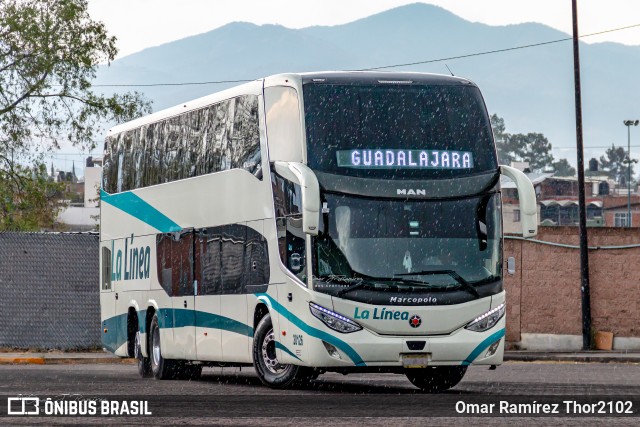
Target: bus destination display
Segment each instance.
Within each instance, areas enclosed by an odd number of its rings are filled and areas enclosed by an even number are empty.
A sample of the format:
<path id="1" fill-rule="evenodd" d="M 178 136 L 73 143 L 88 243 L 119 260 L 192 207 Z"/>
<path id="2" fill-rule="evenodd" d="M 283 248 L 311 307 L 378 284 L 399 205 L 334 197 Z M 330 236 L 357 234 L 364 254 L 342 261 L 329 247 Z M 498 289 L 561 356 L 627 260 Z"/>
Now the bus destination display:
<path id="1" fill-rule="evenodd" d="M 337 158 L 337 163 L 339 167 L 368 169 L 397 169 L 401 168 L 424 169 L 470 169 L 474 167 L 472 152 L 445 150 L 434 150 L 426 149 L 422 150 L 410 149 L 353 149 L 351 150 L 339 150 L 336 152 Z"/>

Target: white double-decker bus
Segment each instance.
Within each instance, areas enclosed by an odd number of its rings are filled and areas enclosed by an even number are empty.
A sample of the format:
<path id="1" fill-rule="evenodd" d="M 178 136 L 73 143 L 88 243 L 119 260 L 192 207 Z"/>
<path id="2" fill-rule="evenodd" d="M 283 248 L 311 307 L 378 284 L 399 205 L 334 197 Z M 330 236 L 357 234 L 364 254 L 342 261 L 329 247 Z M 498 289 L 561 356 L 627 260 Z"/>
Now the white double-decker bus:
<path id="1" fill-rule="evenodd" d="M 405 374 L 415 386 L 431 392 L 451 388 L 461 380 L 469 364 L 496 365 L 502 363 L 505 331 L 505 294 L 503 286 L 500 173 L 510 176 L 518 185 L 524 237 L 536 235 L 536 203 L 532 185 L 521 172 L 498 165 L 491 127 L 481 94 L 476 85 L 463 78 L 415 73 L 326 72 L 270 76 L 162 111 L 110 129 L 105 144 L 100 233 L 102 339 L 105 347 L 121 357 L 137 357 L 139 374 L 159 379 L 200 377 L 203 366 L 253 366 L 264 384 L 276 388 L 313 379 L 325 372 L 391 372 Z"/>

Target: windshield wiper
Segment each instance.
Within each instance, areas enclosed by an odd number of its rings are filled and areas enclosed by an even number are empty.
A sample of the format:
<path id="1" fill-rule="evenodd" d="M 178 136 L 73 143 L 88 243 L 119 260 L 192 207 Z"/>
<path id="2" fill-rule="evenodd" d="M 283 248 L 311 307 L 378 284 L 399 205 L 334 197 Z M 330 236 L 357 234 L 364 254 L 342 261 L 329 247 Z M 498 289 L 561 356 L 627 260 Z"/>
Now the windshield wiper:
<path id="1" fill-rule="evenodd" d="M 428 285 L 428 282 L 422 282 L 413 280 L 409 280 L 398 278 L 390 277 L 392 278 L 382 278 L 370 277 L 368 276 L 357 283 L 350 286 L 341 290 L 337 294 L 337 296 L 341 297 L 347 293 L 357 289 L 364 288 L 362 287 L 376 285 L 372 282 L 380 282 L 380 284 L 384 284 L 384 282 L 401 283 L 399 282 L 413 285 L 417 285 L 421 286 Z"/>
<path id="2" fill-rule="evenodd" d="M 456 272 L 452 270 L 433 270 L 429 271 L 422 271 L 410 273 L 397 273 L 393 276 L 402 276 L 425 275 L 433 275 L 446 274 L 450 276 L 464 288 L 471 293 L 477 298 L 481 298 L 479 294 L 475 287 L 468 282 Z"/>
<path id="3" fill-rule="evenodd" d="M 482 285 L 494 282 L 501 279 L 501 277 L 499 276 L 492 275 L 481 279 L 469 282 L 471 284 L 476 286 L 478 285 Z"/>

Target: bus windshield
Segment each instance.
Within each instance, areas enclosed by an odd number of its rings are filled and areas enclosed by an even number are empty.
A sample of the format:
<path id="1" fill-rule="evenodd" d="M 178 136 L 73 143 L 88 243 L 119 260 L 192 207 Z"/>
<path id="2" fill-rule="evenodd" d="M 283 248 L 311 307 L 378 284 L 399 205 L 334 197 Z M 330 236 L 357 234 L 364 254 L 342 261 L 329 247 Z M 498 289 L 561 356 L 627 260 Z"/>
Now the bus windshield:
<path id="1" fill-rule="evenodd" d="M 391 282 L 397 287 L 403 283 L 430 288 L 459 288 L 488 283 L 501 278 L 501 238 L 500 201 L 498 193 L 491 193 L 480 196 L 446 201 L 420 200 L 378 200 L 339 194 L 324 193 L 325 204 L 321 233 L 314 239 L 314 281 L 317 290 L 322 291 L 322 286 L 351 286 L 359 281 L 365 281 L 382 286 Z"/>
<path id="2" fill-rule="evenodd" d="M 322 84 L 309 83 L 304 86 L 305 123 L 308 149 L 307 156 L 309 168 L 323 172 L 358 177 L 392 179 L 396 178 L 415 179 L 431 179 L 459 177 L 498 169 L 488 116 L 479 90 L 473 85 L 404 85 L 398 84 L 366 85 Z"/>

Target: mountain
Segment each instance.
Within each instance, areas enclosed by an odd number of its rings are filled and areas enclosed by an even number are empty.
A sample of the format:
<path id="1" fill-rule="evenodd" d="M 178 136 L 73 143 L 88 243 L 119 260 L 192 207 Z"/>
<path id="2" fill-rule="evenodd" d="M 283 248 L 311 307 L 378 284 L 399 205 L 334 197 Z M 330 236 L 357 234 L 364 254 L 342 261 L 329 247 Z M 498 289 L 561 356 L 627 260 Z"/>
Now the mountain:
<path id="1" fill-rule="evenodd" d="M 502 26 L 492 26 L 467 21 L 439 7 L 418 3 L 396 8 L 343 25 L 291 29 L 276 25 L 257 25 L 239 22 L 229 24 L 209 32 L 144 50 L 120 59 L 99 71 L 96 84 L 172 83 L 251 79 L 283 72 L 360 69 L 470 55 L 464 58 L 406 66 L 391 69 L 448 73 L 445 62 L 456 75 L 467 77 L 480 85 L 490 112 L 504 117 L 508 133 L 542 132 L 554 146 L 554 155 L 559 158 L 566 157 L 575 164 L 575 125 L 572 44 L 570 40 L 485 55 L 474 54 L 570 38 L 567 34 L 541 24 L 531 23 Z M 640 118 L 640 81 L 633 77 L 640 69 L 640 46 L 629 46 L 613 43 L 580 43 L 585 151 L 586 158 L 597 157 L 605 150 L 600 146 L 627 145 L 627 133 L 622 121 L 629 118 Z M 229 87 L 234 84 L 221 84 L 147 87 L 135 88 L 154 101 L 154 109 L 158 110 Z"/>

